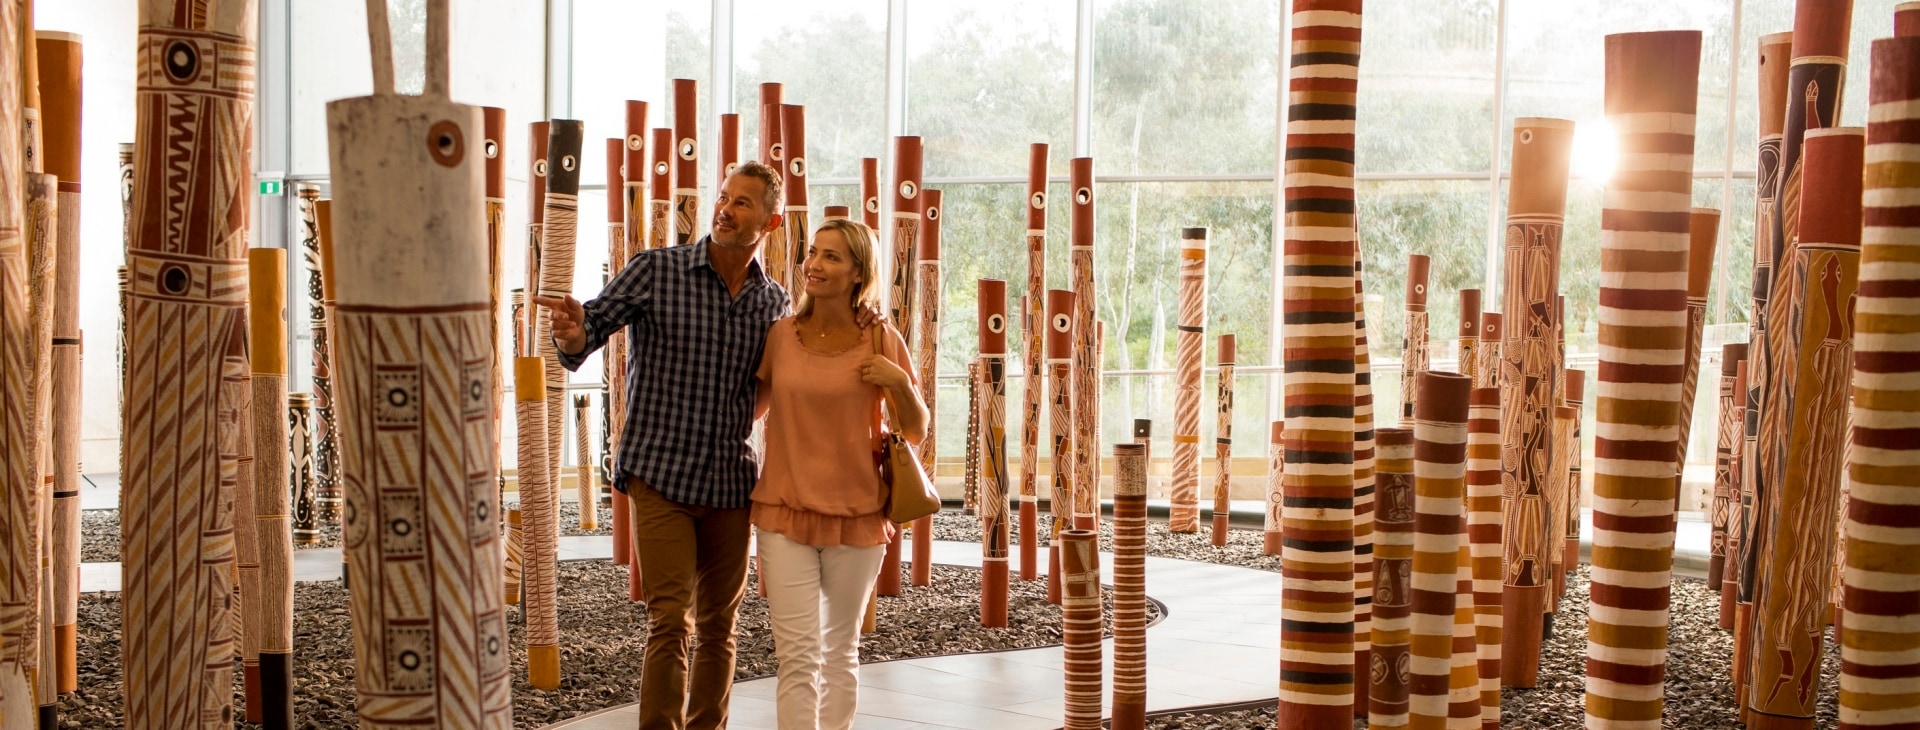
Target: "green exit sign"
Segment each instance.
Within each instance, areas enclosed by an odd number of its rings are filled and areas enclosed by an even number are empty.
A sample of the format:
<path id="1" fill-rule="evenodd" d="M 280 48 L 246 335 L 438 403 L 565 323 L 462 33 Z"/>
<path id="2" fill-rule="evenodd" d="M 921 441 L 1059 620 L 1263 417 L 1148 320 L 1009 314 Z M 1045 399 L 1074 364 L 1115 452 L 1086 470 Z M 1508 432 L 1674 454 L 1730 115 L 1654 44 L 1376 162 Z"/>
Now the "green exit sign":
<path id="1" fill-rule="evenodd" d="M 284 181 L 280 180 L 263 180 L 258 183 L 259 194 L 263 196 L 279 196 L 283 194 Z"/>

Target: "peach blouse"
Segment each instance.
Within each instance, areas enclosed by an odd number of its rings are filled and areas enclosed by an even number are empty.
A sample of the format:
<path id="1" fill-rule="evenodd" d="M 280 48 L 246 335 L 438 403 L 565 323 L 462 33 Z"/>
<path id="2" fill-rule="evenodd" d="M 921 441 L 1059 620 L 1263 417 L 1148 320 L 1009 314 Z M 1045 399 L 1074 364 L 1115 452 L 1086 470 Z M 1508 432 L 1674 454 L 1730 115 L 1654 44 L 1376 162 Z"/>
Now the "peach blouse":
<path id="1" fill-rule="evenodd" d="M 792 316 L 776 321 L 768 331 L 758 376 L 769 384 L 765 462 L 752 496 L 752 523 L 757 527 L 814 547 L 883 545 L 891 540 L 896 528 L 883 512 L 883 499 L 874 457 L 878 439 L 878 408 L 884 389 L 861 381 L 861 366 L 873 351 L 872 330 L 865 331 L 856 345 L 837 353 L 819 353 L 803 345 Z M 914 376 L 903 337 L 890 326 L 885 329 L 884 355 Z"/>

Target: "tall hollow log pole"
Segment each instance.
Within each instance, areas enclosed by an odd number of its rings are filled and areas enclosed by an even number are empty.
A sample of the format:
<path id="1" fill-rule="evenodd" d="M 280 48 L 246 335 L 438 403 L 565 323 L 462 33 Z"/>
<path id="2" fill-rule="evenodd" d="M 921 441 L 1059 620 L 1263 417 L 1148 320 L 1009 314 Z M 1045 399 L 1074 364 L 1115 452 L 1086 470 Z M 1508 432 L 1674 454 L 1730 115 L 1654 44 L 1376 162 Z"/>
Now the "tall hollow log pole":
<path id="1" fill-rule="evenodd" d="M 759 124 L 757 142 L 757 159 L 782 174 L 783 183 L 787 184 L 788 155 L 784 132 L 784 87 L 778 83 L 761 83 L 759 89 Z M 797 276 L 790 276 L 789 272 L 797 273 L 807 254 L 805 244 L 793 242 L 792 235 L 796 229 L 803 237 L 810 233 L 803 222 L 797 229 L 788 217 L 782 225 L 769 232 L 762 246 L 767 270 L 771 273 L 777 271 L 776 280 L 794 290 L 799 288 L 789 284 L 801 281 Z M 791 209 L 792 192 L 789 188 L 787 195 L 787 208 Z"/>
<path id="2" fill-rule="evenodd" d="M 1920 416 L 1920 294 L 1920 233 L 1913 224 L 1910 203 L 1920 185 L 1920 134 L 1916 134 L 1914 100 L 1920 100 L 1920 38 L 1910 36 L 1876 41 L 1872 48 L 1866 154 L 1863 244 L 1854 324 L 1851 448 L 1847 450 L 1850 487 L 1843 530 L 1847 545 L 1843 582 L 1839 727 L 1843 730 L 1898 727 L 1920 716 L 1920 665 L 1911 649 L 1920 645 L 1920 562 L 1912 558 L 1912 546 L 1920 543 L 1920 442 L 1913 437 L 1913 425 Z"/>
<path id="3" fill-rule="evenodd" d="M 861 220 L 870 228 L 877 232 L 881 230 L 880 208 L 879 165 L 878 158 L 860 158 L 861 170 L 860 184 Z"/>
<path id="4" fill-rule="evenodd" d="M 1415 545 L 1415 491 L 1414 434 L 1411 429 L 1395 427 L 1376 430 L 1377 470 L 1374 570 L 1375 597 L 1373 602 L 1369 676 L 1368 727 L 1406 727 L 1409 723 L 1411 656 L 1412 565 Z"/>
<path id="5" fill-rule="evenodd" d="M 804 107 L 797 105 L 780 105 L 781 148 L 785 158 L 781 167 L 785 202 L 782 238 L 767 242 L 766 250 L 780 249 L 785 260 L 784 268 L 769 253 L 767 270 L 781 272 L 774 278 L 777 282 L 797 289 L 802 279 L 798 272 L 810 245 L 811 228 L 808 186 L 809 162 L 807 156 Z"/>
<path id="6" fill-rule="evenodd" d="M 333 403 L 329 281 L 326 276 L 323 249 L 331 245 L 330 201 L 321 199 L 318 185 L 301 184 L 299 191 L 303 229 L 302 256 L 308 274 L 307 307 L 312 356 L 309 376 L 312 401 L 312 459 L 313 501 L 309 520 L 310 536 L 302 542 L 309 545 L 319 540 L 319 523 L 339 520 L 337 432 Z M 295 520 L 296 540 L 302 539 L 300 505 L 296 505 Z"/>
<path id="7" fill-rule="evenodd" d="M 1102 725 L 1104 615 L 1100 592 L 1099 556 L 1096 531 L 1072 529 L 1062 532 L 1062 619 L 1064 694 L 1064 730 L 1098 730 Z"/>
<path id="8" fill-rule="evenodd" d="M 1674 534 L 1673 480 L 1686 328 L 1685 298 L 1694 121 L 1701 42 L 1699 31 L 1612 34 L 1606 37 L 1605 111 L 1623 154 L 1602 200 L 1599 342 L 1604 343 L 1598 370 L 1594 531 L 1586 672 L 1586 714 L 1588 728 L 1658 728 L 1661 724 Z"/>
<path id="9" fill-rule="evenodd" d="M 48 528 L 51 558 L 53 655 L 42 662 L 54 675 L 58 693 L 77 690 L 77 641 L 78 571 L 81 540 L 79 490 L 82 393 L 81 376 L 82 344 L 78 321 L 81 214 L 81 143 L 82 45 L 78 35 L 38 30 L 36 42 L 44 131 L 46 171 L 58 179 L 56 266 L 53 291 L 51 408 L 52 521 Z"/>
<path id="10" fill-rule="evenodd" d="M 591 398 L 586 395 L 573 396 L 571 412 L 573 414 L 575 455 L 575 493 L 578 510 L 577 527 L 582 530 L 598 530 L 597 511 L 595 496 L 597 487 L 592 456 L 589 421 Z"/>
<path id="11" fill-rule="evenodd" d="M 1074 292 L 1067 290 L 1049 290 L 1047 302 L 1048 321 L 1047 348 L 1049 372 L 1050 434 L 1053 456 L 1049 505 L 1049 541 L 1048 600 L 1056 604 L 1060 602 L 1062 533 L 1072 528 L 1074 484 L 1073 457 L 1076 447 L 1073 425 L 1074 391 L 1072 385 L 1072 358 L 1077 320 Z"/>
<path id="12" fill-rule="evenodd" d="M 1235 355 L 1235 336 L 1230 334 L 1220 336 L 1218 343 L 1218 362 L 1215 455 L 1217 473 L 1212 495 L 1211 543 L 1217 547 L 1223 547 L 1227 544 L 1231 509 L 1232 456 L 1231 440 L 1233 410 Z"/>
<path id="13" fill-rule="evenodd" d="M 1459 306 L 1460 324 L 1457 336 L 1457 368 L 1459 372 L 1473 379 L 1475 388 L 1481 387 L 1479 381 L 1480 336 L 1479 331 L 1481 312 L 1481 291 L 1477 289 L 1463 289 L 1459 291 L 1460 302 Z"/>
<path id="14" fill-rule="evenodd" d="M 650 182 L 651 172 L 648 118 L 648 103 L 643 101 L 629 100 L 624 103 L 624 144 L 622 173 L 623 227 L 626 238 L 624 249 L 627 257 L 649 248 L 652 229 Z"/>
<path id="15" fill-rule="evenodd" d="M 736 113 L 721 113 L 718 118 L 718 138 L 716 146 L 719 158 L 716 165 L 715 190 L 723 189 L 725 181 L 740 165 L 741 144 L 740 116 Z"/>
<path id="16" fill-rule="evenodd" d="M 1041 419 L 1044 397 L 1046 316 L 1045 312 L 1046 266 L 1047 171 L 1049 148 L 1045 143 L 1030 144 L 1026 196 L 1027 292 L 1022 313 L 1026 338 L 1024 354 L 1022 457 L 1019 528 L 1020 542 L 1020 580 L 1035 580 L 1038 576 L 1038 507 Z"/>
<path id="17" fill-rule="evenodd" d="M 1419 374 L 1430 368 L 1428 301 L 1428 288 L 1431 258 L 1422 254 L 1409 254 L 1404 297 L 1404 318 L 1401 375 L 1402 408 L 1400 416 L 1402 421 L 1411 423 L 1415 417 L 1417 401 L 1421 394 L 1418 386 Z"/>
<path id="18" fill-rule="evenodd" d="M 980 462 L 981 388 L 981 375 L 978 355 L 968 360 L 966 385 L 968 414 L 962 485 L 963 493 L 963 512 L 968 515 L 977 514 Z"/>
<path id="19" fill-rule="evenodd" d="M 1748 347 L 1746 343 L 1730 343 L 1723 345 L 1719 383 L 1718 428 L 1716 433 L 1715 474 L 1712 497 L 1709 507 L 1710 532 L 1710 552 L 1707 582 L 1710 590 L 1719 591 L 1726 578 L 1729 519 L 1737 490 L 1736 473 L 1733 462 L 1734 449 L 1740 438 L 1736 393 L 1737 367 L 1746 357 Z"/>
<path id="20" fill-rule="evenodd" d="M 889 303 L 892 317 L 910 347 L 916 344 L 915 289 L 919 232 L 924 214 L 924 201 L 920 184 L 922 164 L 921 141 L 919 137 L 903 136 L 894 139 L 894 186 L 893 223 L 890 241 L 894 254 Z M 902 556 L 902 537 L 897 532 L 886 549 L 876 590 L 880 596 L 898 595 L 901 591 L 900 565 Z"/>
<path id="21" fill-rule="evenodd" d="M 1498 730 L 1501 724 L 1500 670 L 1503 626 L 1501 612 L 1501 492 L 1500 389 L 1492 387 L 1475 387 L 1470 395 L 1466 442 L 1466 483 L 1467 531 L 1472 574 L 1480 705 L 1480 727 L 1484 730 Z"/>
<path id="22" fill-rule="evenodd" d="M 311 395 L 307 393 L 289 393 L 287 402 L 290 477 L 290 504 L 292 541 L 297 544 L 309 544 L 317 540 L 317 530 L 304 536 L 299 525 L 302 518 L 302 504 L 307 506 L 306 518 L 311 520 L 312 489 L 312 424 Z"/>
<path id="23" fill-rule="evenodd" d="M 1477 387 L 1500 387 L 1499 374 L 1503 359 L 1504 319 L 1501 312 L 1483 312 L 1480 317 L 1480 335 L 1478 361 L 1478 367 L 1474 375 Z"/>
<path id="24" fill-rule="evenodd" d="M 1562 521 L 1556 532 L 1561 538 L 1558 550 L 1561 557 L 1559 570 L 1555 576 L 1554 594 L 1556 602 L 1563 597 L 1567 586 L 1580 565 L 1579 548 L 1581 533 L 1581 519 L 1580 508 L 1584 491 L 1584 453 L 1582 429 L 1586 385 L 1585 370 L 1570 369 L 1563 372 L 1564 394 L 1563 402 L 1571 409 L 1569 438 L 1563 461 L 1566 474 L 1565 507 L 1560 512 Z"/>
<path id="25" fill-rule="evenodd" d="M 1355 321 L 1354 270 L 1358 258 L 1353 174 L 1354 116 L 1360 49 L 1361 4 L 1356 0 L 1294 0 L 1289 78 L 1283 259 L 1288 271 L 1283 296 L 1287 461 L 1283 487 L 1286 510 L 1283 528 L 1281 678 L 1278 689 L 1278 723 L 1283 727 L 1317 730 L 1351 727 L 1356 705 L 1353 622 Z"/>
<path id="26" fill-rule="evenodd" d="M 0 643 L 15 645 L 33 683 L 39 723 L 42 728 L 52 728 L 58 718 L 54 704 L 56 692 L 51 621 L 53 617 L 50 539 L 51 495 L 54 478 L 51 458 L 52 352 L 56 270 L 63 265 L 58 260 L 58 181 L 54 175 L 35 170 L 35 153 L 29 153 L 25 187 L 29 293 L 33 321 L 32 415 L 35 470 L 31 503 L 31 570 L 24 585 L 26 605 L 14 609 L 20 622 L 4 622 L 7 629 L 18 628 L 20 641 Z M 244 444 L 240 444 L 238 467 L 245 470 L 247 454 Z M 33 78 L 32 54 L 28 54 L 28 79 Z M 239 612 L 229 614 L 238 629 Z M 237 428 L 244 434 L 247 425 L 241 422 Z M 244 374 L 237 387 L 245 389 Z M 28 108 L 30 121 L 35 109 Z"/>
<path id="27" fill-rule="evenodd" d="M 1697 395 L 1703 336 L 1705 331 L 1707 294 L 1713 277 L 1713 264 L 1721 211 L 1712 208 L 1694 207 L 1689 215 L 1689 252 L 1686 307 L 1688 316 L 1685 360 L 1680 417 L 1679 450 L 1676 501 L 1685 489 L 1684 474 L 1688 456 L 1694 402 Z"/>
<path id="28" fill-rule="evenodd" d="M 289 509 L 288 422 L 282 409 L 287 401 L 285 251 L 278 249 L 254 249 L 249 252 L 250 287 L 249 322 L 254 460 L 253 501 L 246 511 L 252 515 L 253 567 L 251 581 L 243 561 L 240 575 L 247 614 L 248 684 L 257 686 L 258 709 L 250 698 L 247 712 L 271 728 L 292 728 L 293 561 Z"/>
<path id="29" fill-rule="evenodd" d="M 1769 321 L 1769 346 L 1777 335 L 1789 341 L 1788 349 L 1771 352 L 1774 382 L 1769 385 L 1763 417 L 1783 427 L 1785 434 L 1762 432 L 1761 457 L 1768 460 L 1770 444 L 1787 466 L 1778 481 L 1766 482 L 1760 543 L 1774 548 L 1759 567 L 1751 643 L 1752 672 L 1747 701 L 1749 727 L 1755 730 L 1813 727 L 1837 535 L 1834 529 L 1847 441 L 1847 412 L 1862 231 L 1862 173 L 1866 131 L 1858 128 L 1819 128 L 1806 131 L 1799 170 L 1804 170 L 1797 231 L 1775 278 L 1774 316 Z"/>
<path id="30" fill-rule="evenodd" d="M 238 417 L 245 392 L 234 386 L 245 377 L 246 238 L 252 121 L 254 3 L 248 0 L 207 4 L 162 0 L 140 2 L 139 63 L 136 76 L 136 152 L 128 303 L 127 398 L 122 411 L 122 661 L 127 729 L 232 726 L 232 592 L 234 578 L 230 507 L 220 499 L 237 476 Z M 0 670 L 0 697 L 12 697 Z M 1 123 L 0 137 L 18 139 Z"/>
<path id="31" fill-rule="evenodd" d="M 484 188 L 484 211 L 486 223 L 489 300 L 490 344 L 492 356 L 488 402 L 495 431 L 495 454 L 499 453 L 499 436 L 505 398 L 505 384 L 508 376 L 503 367 L 507 355 L 503 352 L 500 332 L 506 301 L 502 294 L 507 234 L 505 176 L 505 140 L 508 130 L 505 109 L 496 107 L 482 107 L 482 137 L 480 150 L 483 160 Z M 504 471 L 496 470 L 496 483 L 498 490 L 503 492 L 505 487 Z"/>
<path id="32" fill-rule="evenodd" d="M 1113 524 L 1113 659 L 1110 727 L 1114 730 L 1143 730 L 1145 725 L 1147 657 L 1146 546 L 1147 526 L 1146 483 L 1147 444 L 1127 443 L 1113 446 L 1115 490 Z"/>
<path id="33" fill-rule="evenodd" d="M 504 604 L 509 605 L 521 604 L 525 561 L 524 548 L 524 522 L 519 502 L 530 467 L 516 466 L 516 502 L 511 506 L 504 504 L 504 489 L 501 493 L 503 522 L 503 576 Z M 520 380 L 518 360 L 530 346 L 523 288 L 515 288 L 510 291 L 510 352 L 516 386 L 515 395 L 516 460 L 530 446 L 519 426 L 527 419 L 519 413 L 529 410 L 518 403 L 523 394 L 517 390 Z"/>
<path id="34" fill-rule="evenodd" d="M 1553 322 L 1573 123 L 1558 119 L 1522 118 L 1515 121 L 1512 171 L 1505 241 L 1504 314 L 1516 320 L 1505 324 L 1498 368 L 1503 412 L 1503 531 L 1506 572 L 1503 578 L 1503 685 L 1530 689 L 1536 682 L 1549 577 L 1547 488 L 1551 469 L 1550 442 L 1554 384 L 1550 380 Z"/>
<path id="35" fill-rule="evenodd" d="M 937 384 L 943 295 L 941 258 L 942 194 L 936 189 L 923 190 L 923 215 L 917 245 L 916 295 L 920 300 L 915 309 L 918 320 L 915 327 L 918 337 L 913 347 L 919 383 Z M 909 582 L 915 586 L 931 586 L 933 518 L 930 514 L 912 522 L 912 562 Z M 996 476 L 1001 502 L 996 505 L 980 505 L 983 520 L 990 514 L 1001 516 L 998 523 L 983 522 L 983 528 L 1007 531 L 1005 496 L 1011 484 L 1005 465 L 1005 449 L 1003 438 L 999 455 L 1001 472 Z M 927 475 L 936 474 L 938 452 L 934 424 L 930 418 L 919 456 Z M 1003 341 L 999 364 L 1001 383 L 998 391 L 1002 409 L 1000 427 L 1004 430 L 1005 346 Z M 999 301 L 1000 337 L 1004 340 L 1007 327 L 1003 281 Z M 938 387 L 931 385 L 921 388 L 929 412 L 934 412 Z M 992 363 L 986 365 L 989 389 L 983 396 L 988 407 L 993 408 Z M 998 554 L 1002 571 L 1007 557 L 1003 533 Z M 990 578 L 996 568 L 991 563 L 994 558 L 989 556 L 985 568 Z M 983 424 L 982 435 L 993 439 L 992 426 Z M 991 448 L 984 453 L 989 457 L 988 470 L 993 469 Z M 982 307 L 986 306 L 986 291 L 982 289 Z M 994 539 L 983 532 L 984 539 Z"/>
<path id="36" fill-rule="evenodd" d="M 663 248 L 673 244 L 675 166 L 672 159 L 674 147 L 674 131 L 670 126 L 651 129 L 651 148 L 654 152 L 650 163 L 649 186 L 646 247 L 650 249 Z"/>
<path id="37" fill-rule="evenodd" d="M 494 359 L 484 211 L 483 115 L 480 109 L 449 100 L 449 16 L 447 0 L 429 0 L 425 94 L 416 98 L 394 94 L 384 11 L 369 13 L 375 60 L 375 94 L 328 103 L 329 147 L 341 244 L 335 254 L 343 482 L 347 488 L 342 539 L 350 578 L 359 716 L 363 727 L 420 726 L 505 728 L 511 725 L 509 654 L 500 583 L 494 414 L 488 402 Z M 518 393 L 539 394 L 538 382 L 520 381 Z"/>
<path id="38" fill-rule="evenodd" d="M 981 472 L 979 510 L 982 540 L 981 625 L 991 628 L 1007 627 L 1009 526 L 1008 503 L 1005 490 L 1009 483 L 1005 452 L 1005 406 L 1008 315 L 1006 281 L 982 278 L 978 283 L 978 343 L 982 374 Z M 916 535 L 915 572 L 931 556 L 920 556 L 919 539 Z M 928 349 L 924 343 L 937 337 L 937 331 L 922 330 L 923 351 Z M 938 286 L 937 271 L 932 282 L 923 277 L 921 285 Z M 930 532 L 930 525 L 915 524 L 916 531 Z M 929 200 L 929 210 L 937 203 Z"/>
<path id="39" fill-rule="evenodd" d="M 585 125 L 577 120 L 554 119 L 548 122 L 548 141 L 546 147 L 546 189 L 542 199 L 542 229 L 537 277 L 528 282 L 537 285 L 538 295 L 558 298 L 571 295 L 576 258 L 579 205 L 579 188 Z M 557 501 L 565 443 L 564 434 L 568 411 L 566 396 L 568 371 L 560 365 L 557 349 L 553 341 L 550 318 L 534 314 L 534 345 L 544 362 L 547 427 L 547 474 L 554 497 L 545 514 L 557 519 Z M 530 511 L 528 529 L 537 540 L 551 532 L 556 541 L 558 534 L 557 523 L 551 529 L 536 522 L 540 513 Z M 542 547 L 537 555 L 545 555 L 548 548 Z M 535 564 L 536 570 L 548 569 Z"/>
<path id="40" fill-rule="evenodd" d="M 1097 531 L 1099 511 L 1098 459 L 1099 427 L 1097 418 L 1100 395 L 1096 349 L 1098 334 L 1094 273 L 1095 219 L 1095 188 L 1092 157 L 1070 159 L 1069 184 L 1073 195 L 1070 208 L 1069 264 L 1075 308 L 1075 342 L 1073 350 L 1073 420 L 1075 449 L 1073 453 L 1073 528 Z M 1187 240 L 1192 229 L 1183 230 L 1183 257 Z"/>
<path id="41" fill-rule="evenodd" d="M 1894 22 L 1894 37 L 1907 37 L 1920 36 L 1920 2 L 1901 2 L 1895 6 L 1893 18 Z"/>
<path id="42" fill-rule="evenodd" d="M 1168 530 L 1177 533 L 1198 532 L 1198 492 L 1201 473 L 1200 454 L 1200 405 L 1205 355 L 1207 228 L 1189 227 L 1181 230 L 1178 264 L 1179 290 L 1174 404 L 1173 467 Z"/>
<path id="43" fill-rule="evenodd" d="M 1478 680 L 1469 664 L 1454 672 L 1455 639 L 1462 551 L 1465 546 L 1466 466 L 1467 422 L 1471 379 L 1461 375 L 1420 370 L 1413 383 L 1415 409 L 1411 422 L 1414 428 L 1414 536 L 1411 583 L 1409 715 L 1411 727 L 1477 726 L 1481 714 Z"/>
<path id="44" fill-rule="evenodd" d="M 1744 476 L 1747 472 L 1746 453 L 1748 444 L 1742 431 L 1736 431 L 1730 467 L 1734 481 L 1733 490 L 1734 498 L 1728 520 L 1726 556 L 1720 588 L 1720 628 L 1734 632 L 1738 638 L 1737 613 L 1741 564 L 1738 558 L 1742 550 L 1746 526 L 1740 511 L 1740 494 L 1744 487 Z M 1748 360 L 1743 359 L 1736 365 L 1734 410 L 1740 429 L 1744 428 L 1746 417 L 1745 387 L 1748 381 Z"/>
<path id="45" fill-rule="evenodd" d="M 671 198 L 673 215 L 670 243 L 677 246 L 693 243 L 700 238 L 701 211 L 699 186 L 700 164 L 698 82 L 690 79 L 672 79 L 671 84 L 673 107 L 672 144 L 664 149 L 669 151 L 672 160 L 674 185 Z"/>
<path id="46" fill-rule="evenodd" d="M 1354 436 L 1354 639 L 1355 692 L 1354 717 L 1366 717 L 1370 682 L 1358 681 L 1358 675 L 1371 666 L 1371 622 L 1374 587 L 1373 576 L 1374 528 L 1376 505 L 1376 480 L 1375 415 L 1370 351 L 1365 313 L 1365 297 L 1362 261 L 1356 256 L 1354 274 L 1355 311 Z"/>
<path id="47" fill-rule="evenodd" d="M 602 390 L 602 437 L 598 471 L 610 505 L 614 550 L 613 562 L 617 565 L 628 564 L 631 538 L 625 494 L 617 488 L 618 472 L 614 463 L 626 417 L 628 348 L 624 332 L 611 335 L 603 357 L 604 386 Z M 608 280 L 623 270 L 626 262 L 638 250 L 629 250 L 630 237 L 624 227 L 629 217 L 624 192 L 627 188 L 626 165 L 627 141 L 619 137 L 606 140 L 607 263 L 605 271 Z"/>
<path id="48" fill-rule="evenodd" d="M 1263 526 L 1263 555 L 1281 555 L 1283 540 L 1284 498 L 1283 479 L 1286 456 L 1284 437 L 1284 421 L 1273 421 L 1270 425 L 1268 469 L 1268 477 L 1265 500 L 1265 516 Z"/>

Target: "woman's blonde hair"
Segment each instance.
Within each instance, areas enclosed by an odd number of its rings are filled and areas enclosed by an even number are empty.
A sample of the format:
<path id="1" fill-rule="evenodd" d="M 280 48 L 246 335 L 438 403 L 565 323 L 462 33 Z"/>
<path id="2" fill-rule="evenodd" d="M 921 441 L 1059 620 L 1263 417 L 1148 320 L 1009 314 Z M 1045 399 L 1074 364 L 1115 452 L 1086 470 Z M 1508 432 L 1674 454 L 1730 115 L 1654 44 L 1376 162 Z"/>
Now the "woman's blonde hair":
<path id="1" fill-rule="evenodd" d="M 877 307 L 879 303 L 879 266 L 875 250 L 875 233 L 862 222 L 844 219 L 828 220 L 814 231 L 810 240 L 817 240 L 822 233 L 836 232 L 846 244 L 859 282 L 855 283 L 850 298 L 852 308 L 856 310 L 869 307 Z M 804 278 L 796 277 L 795 284 L 797 295 L 796 315 L 803 317 L 811 313 L 814 300 L 804 291 Z M 803 252 L 802 262 L 812 251 Z"/>

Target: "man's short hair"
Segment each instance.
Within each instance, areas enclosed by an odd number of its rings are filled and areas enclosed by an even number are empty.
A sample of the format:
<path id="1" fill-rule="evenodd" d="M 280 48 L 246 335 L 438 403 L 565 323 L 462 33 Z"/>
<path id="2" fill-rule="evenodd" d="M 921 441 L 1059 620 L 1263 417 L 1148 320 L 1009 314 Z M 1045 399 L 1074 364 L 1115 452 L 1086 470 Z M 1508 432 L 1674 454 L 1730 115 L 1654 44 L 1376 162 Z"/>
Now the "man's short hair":
<path id="1" fill-rule="evenodd" d="M 744 176 L 761 181 L 765 188 L 764 200 L 770 213 L 781 213 L 784 192 L 781 172 L 759 161 L 749 160 L 740 164 L 732 174 Z"/>

